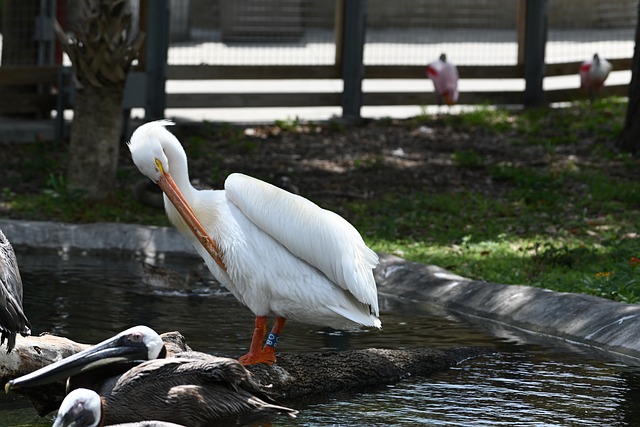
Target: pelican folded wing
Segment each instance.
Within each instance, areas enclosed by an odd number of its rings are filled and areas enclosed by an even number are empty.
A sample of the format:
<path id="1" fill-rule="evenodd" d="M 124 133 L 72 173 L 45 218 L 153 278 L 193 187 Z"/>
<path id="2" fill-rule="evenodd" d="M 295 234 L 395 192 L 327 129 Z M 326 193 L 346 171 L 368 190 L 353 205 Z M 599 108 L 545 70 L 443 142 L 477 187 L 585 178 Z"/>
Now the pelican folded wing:
<path id="1" fill-rule="evenodd" d="M 367 247 L 358 231 L 347 221 L 335 213 L 322 208 L 306 199 L 254 178 L 238 173 L 234 173 L 228 177 L 225 183 L 226 196 L 249 220 L 284 246 L 294 255 L 323 272 L 331 281 L 352 293 L 357 300 L 370 306 L 372 314 L 378 317 L 379 311 L 376 286 L 372 270 L 378 263 L 378 258 L 375 252 Z"/>

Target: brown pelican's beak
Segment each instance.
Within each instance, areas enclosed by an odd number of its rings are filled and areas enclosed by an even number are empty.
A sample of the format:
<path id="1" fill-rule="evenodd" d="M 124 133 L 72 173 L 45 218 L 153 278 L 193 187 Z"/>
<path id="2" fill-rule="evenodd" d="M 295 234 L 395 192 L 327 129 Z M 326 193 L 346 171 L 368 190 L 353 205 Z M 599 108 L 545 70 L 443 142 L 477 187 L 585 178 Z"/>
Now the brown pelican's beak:
<path id="1" fill-rule="evenodd" d="M 10 381 L 5 386 L 5 391 L 8 392 L 13 389 L 45 385 L 69 378 L 84 372 L 109 365 L 125 362 L 137 361 L 141 362 L 159 357 L 164 357 L 164 347 L 158 334 L 150 328 L 139 326 L 127 330 L 94 346 L 23 376 Z"/>
<path id="2" fill-rule="evenodd" d="M 226 267 L 221 257 L 221 253 L 216 243 L 210 236 L 191 208 L 173 179 L 169 173 L 165 172 L 160 161 L 156 162 L 161 173 L 160 177 L 157 183 L 161 189 L 168 198 L 179 213 L 189 228 L 198 240 L 211 256 L 214 260 L 222 269 L 226 271 Z"/>

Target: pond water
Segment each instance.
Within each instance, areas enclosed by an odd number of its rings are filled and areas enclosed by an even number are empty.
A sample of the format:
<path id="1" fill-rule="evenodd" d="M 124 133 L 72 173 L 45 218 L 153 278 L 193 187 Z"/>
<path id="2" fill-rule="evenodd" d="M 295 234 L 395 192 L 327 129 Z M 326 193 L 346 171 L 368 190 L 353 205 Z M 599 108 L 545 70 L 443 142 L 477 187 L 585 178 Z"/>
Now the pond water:
<path id="1" fill-rule="evenodd" d="M 303 406 L 297 419 L 274 419 L 273 426 L 332 426 L 383 425 L 406 426 L 629 426 L 640 425 L 640 374 L 637 369 L 614 361 L 602 361 L 587 353 L 549 345 L 522 344 L 519 340 L 496 337 L 440 309 L 425 304 L 405 302 L 382 296 L 381 303 L 383 330 L 365 330 L 347 333 L 289 323 L 280 341 L 279 352 L 294 352 L 330 349 L 387 348 L 483 346 L 496 350 L 491 355 L 474 359 L 434 376 L 409 380 L 373 391 L 330 398 Z M 135 324 L 146 324 L 159 332 L 180 331 L 194 350 L 235 357 L 246 353 L 253 329 L 253 315 L 214 281 L 201 262 L 192 258 L 153 261 L 174 274 L 151 271 L 139 260 L 101 256 L 44 254 L 18 251 L 17 255 L 25 286 L 25 310 L 32 323 L 34 333 L 48 331 L 85 343 L 95 343 Z M 0 426 L 50 425 L 52 417 L 38 417 L 25 399 L 14 395 L 0 397 Z"/>

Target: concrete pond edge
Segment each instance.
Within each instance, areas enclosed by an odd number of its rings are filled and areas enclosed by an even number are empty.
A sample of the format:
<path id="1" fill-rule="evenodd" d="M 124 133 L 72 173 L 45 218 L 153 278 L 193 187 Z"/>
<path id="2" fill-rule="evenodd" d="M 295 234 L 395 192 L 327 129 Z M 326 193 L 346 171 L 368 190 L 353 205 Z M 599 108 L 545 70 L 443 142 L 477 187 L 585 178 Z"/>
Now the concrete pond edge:
<path id="1" fill-rule="evenodd" d="M 472 280 L 459 276 L 439 267 L 412 262 L 386 254 L 380 254 L 380 265 L 374 270 L 380 293 L 411 300 L 431 303 L 460 315 L 470 321 L 490 325 L 490 329 L 506 329 L 520 336 L 527 336 L 534 341 L 557 340 L 590 349 L 604 357 L 623 360 L 627 364 L 640 365 L 640 305 L 626 304 L 587 295 L 557 292 L 523 285 L 506 285 Z M 0 219 L 0 228 L 14 246 L 69 252 L 77 251 L 123 253 L 150 258 L 163 254 L 197 257 L 197 253 L 185 239 L 173 228 L 113 223 L 69 224 L 44 221 L 27 221 Z"/>

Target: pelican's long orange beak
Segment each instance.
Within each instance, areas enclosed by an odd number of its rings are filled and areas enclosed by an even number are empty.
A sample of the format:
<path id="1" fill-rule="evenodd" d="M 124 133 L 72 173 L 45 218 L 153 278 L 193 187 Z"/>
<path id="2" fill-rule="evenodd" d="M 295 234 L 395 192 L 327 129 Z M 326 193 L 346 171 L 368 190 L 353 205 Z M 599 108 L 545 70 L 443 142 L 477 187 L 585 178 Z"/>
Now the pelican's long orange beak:
<path id="1" fill-rule="evenodd" d="M 211 256 L 216 263 L 226 272 L 226 266 L 221 257 L 221 253 L 217 244 L 210 236 L 191 208 L 173 179 L 169 173 L 164 171 L 159 162 L 157 162 L 162 173 L 158 182 L 159 187 L 167 196 L 179 213 L 189 228 L 198 240 Z"/>

